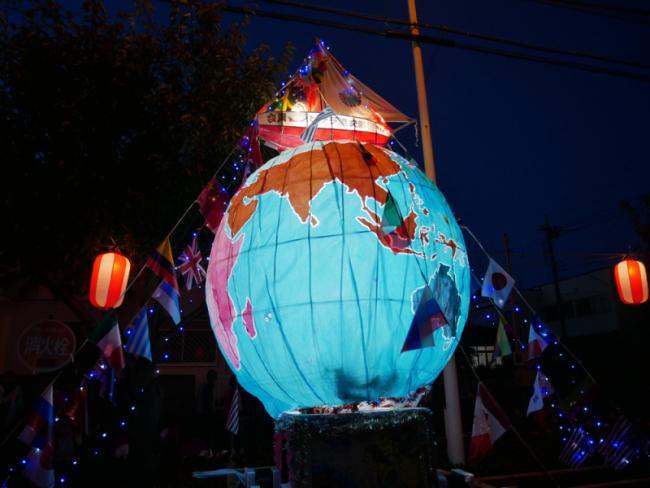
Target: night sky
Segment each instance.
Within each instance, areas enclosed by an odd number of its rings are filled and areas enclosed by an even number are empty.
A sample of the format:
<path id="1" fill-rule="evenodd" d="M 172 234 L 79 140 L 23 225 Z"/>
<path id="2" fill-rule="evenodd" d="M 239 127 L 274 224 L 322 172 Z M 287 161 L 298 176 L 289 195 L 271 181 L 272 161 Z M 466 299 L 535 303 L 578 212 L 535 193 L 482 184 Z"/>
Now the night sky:
<path id="1" fill-rule="evenodd" d="M 547 213 L 552 223 L 569 229 L 555 244 L 562 277 L 615 263 L 606 257 L 640 245 L 631 224 L 618 205 L 621 200 L 637 201 L 644 192 L 650 192 L 650 83 L 425 44 L 423 50 L 438 183 L 454 211 L 483 242 L 495 259 L 504 262 L 502 234 L 509 233 L 514 256 L 513 273 L 521 286 L 530 286 L 550 281 L 550 272 L 542 251 L 543 235 L 538 229 Z M 530 0 L 458 0 L 442 2 L 418 2 L 418 20 L 475 32 L 650 64 L 650 17 L 625 18 L 574 11 Z M 315 35 L 323 38 L 346 68 L 408 115 L 418 117 L 410 42 L 327 28 L 255 17 L 248 30 L 250 44 L 268 43 L 278 55 L 288 41 L 296 47 L 291 71 L 298 68 Z M 318 5 L 407 20 L 407 1 L 329 1 Z M 260 9 L 384 28 L 379 25 L 292 8 L 260 3 Z M 406 129 L 400 138 L 420 161 L 421 149 L 413 146 L 413 130 Z M 163 18 L 168 5 L 158 1 L 159 18 Z M 618 4 L 643 8 L 645 2 L 627 2 Z M 484 265 L 482 258 L 475 261 L 479 275 Z M 241 20 L 239 15 L 227 14 L 227 20 Z M 574 59 L 578 62 L 599 64 L 590 60 Z M 458 38 L 474 45 L 480 41 Z M 433 30 L 423 33 L 445 36 Z M 127 9 L 129 2 L 118 2 Z"/>

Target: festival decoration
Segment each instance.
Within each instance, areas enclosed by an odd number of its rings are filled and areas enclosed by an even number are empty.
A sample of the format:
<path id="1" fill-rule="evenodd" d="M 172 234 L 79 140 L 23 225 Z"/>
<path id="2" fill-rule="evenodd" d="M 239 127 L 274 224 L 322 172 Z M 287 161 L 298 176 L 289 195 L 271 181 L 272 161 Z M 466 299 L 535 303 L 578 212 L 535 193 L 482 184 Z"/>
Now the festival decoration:
<path id="1" fill-rule="evenodd" d="M 568 466 L 576 468 L 583 464 L 590 456 L 593 451 L 593 443 L 589 443 L 589 436 L 582 427 L 576 427 L 572 433 L 560 454 L 559 458 L 561 462 Z"/>
<path id="2" fill-rule="evenodd" d="M 110 367 L 117 371 L 121 371 L 124 367 L 125 363 L 122 346 L 121 337 L 117 320 L 112 313 L 105 316 L 95 329 L 89 336 L 89 339 L 97 345 L 103 354 Z"/>
<path id="3" fill-rule="evenodd" d="M 389 124 L 394 123 L 405 125 L 413 124 L 413 119 L 403 114 L 380 96 L 347 71 L 326 48 L 323 43 L 319 41 L 309 55 L 304 65 L 283 87 L 276 99 L 263 106 L 258 112 L 256 117 L 259 125 L 259 135 L 266 145 L 280 151 L 299 146 L 304 142 L 301 136 L 307 127 L 313 125 L 308 141 L 339 140 L 350 140 L 373 143 L 379 145 L 387 144 L 393 132 Z M 328 106 L 336 117 L 322 117 Z"/>
<path id="4" fill-rule="evenodd" d="M 531 325 L 529 329 L 528 350 L 528 360 L 532 360 L 540 356 L 544 351 L 548 345 L 547 340 L 543 336 L 546 332 L 536 332 L 534 325 Z"/>
<path id="5" fill-rule="evenodd" d="M 526 415 L 529 415 L 534 412 L 542 410 L 544 406 L 543 400 L 554 392 L 554 390 L 547 376 L 542 371 L 539 367 L 533 385 L 533 393 L 530 399 Z"/>
<path id="6" fill-rule="evenodd" d="M 191 290 L 194 284 L 200 285 L 203 282 L 206 272 L 202 265 L 202 257 L 200 249 L 198 247 L 197 237 L 194 236 L 191 244 L 187 245 L 179 258 L 181 262 L 177 268 L 185 278 L 185 283 L 187 291 Z"/>
<path id="7" fill-rule="evenodd" d="M 489 264 L 483 281 L 481 293 L 483 297 L 490 297 L 499 308 L 503 308 L 508 298 L 515 283 L 515 280 L 497 263 L 490 258 Z"/>
<path id="8" fill-rule="evenodd" d="M 512 350 L 506 332 L 506 323 L 502 316 L 500 317 L 497 332 L 495 347 L 492 361 L 494 361 L 498 358 L 501 358 L 512 354 Z"/>
<path id="9" fill-rule="evenodd" d="M 54 459 L 54 446 L 53 439 L 54 415 L 53 388 L 50 384 L 36 402 L 29 420 L 18 438 L 22 442 L 30 447 L 30 451 L 22 463 L 24 465 L 23 476 L 40 488 L 53 488 L 55 484 L 53 463 Z"/>
<path id="10" fill-rule="evenodd" d="M 402 348 L 402 352 L 410 351 L 427 347 L 435 347 L 434 332 L 441 327 L 448 324 L 446 319 L 435 299 L 429 286 L 427 284 L 422 291 L 420 300 Z"/>
<path id="11" fill-rule="evenodd" d="M 476 461 L 483 457 L 489 452 L 496 441 L 504 434 L 511 424 L 509 420 L 494 398 L 483 384 L 479 383 L 477 389 L 475 404 L 473 423 L 468 460 L 471 463 Z"/>
<path id="12" fill-rule="evenodd" d="M 97 256 L 94 262 L 90 285 L 89 296 L 90 303 L 94 306 L 101 309 L 109 309 L 119 307 L 122 303 L 129 276 L 130 268 L 130 262 L 127 258 L 120 254 L 115 252 L 109 252 Z"/>
<path id="13" fill-rule="evenodd" d="M 200 211 L 205 220 L 205 225 L 214 233 L 217 229 L 225 211 L 229 200 L 229 196 L 225 188 L 220 184 L 215 177 L 208 182 L 199 195 L 196 201 L 199 206 Z"/>
<path id="14" fill-rule="evenodd" d="M 616 470 L 624 469 L 633 460 L 638 456 L 640 445 L 643 441 L 635 433 L 632 424 L 628 419 L 621 415 L 612 426 L 611 430 L 606 437 L 599 442 L 597 450 L 602 456 L 606 464 Z"/>
<path id="15" fill-rule="evenodd" d="M 171 246 L 169 238 L 166 238 L 152 255 L 147 260 L 146 265 L 157 275 L 163 280 L 153 293 L 152 298 L 159 302 L 164 309 L 169 313 L 175 324 L 179 324 L 181 319 L 179 299 L 180 295 L 174 267 Z"/>
<path id="16" fill-rule="evenodd" d="M 648 285 L 648 280 L 645 265 L 640 261 L 627 258 L 617 264 L 614 269 L 615 279 L 620 300 L 625 304 L 634 305 L 642 304 L 647 302 L 649 296 Z"/>
<path id="17" fill-rule="evenodd" d="M 239 424 L 240 406 L 241 400 L 239 390 L 236 386 L 232 398 L 228 416 L 226 422 L 226 430 L 230 432 L 234 435 L 237 435 L 239 431 Z"/>
<path id="18" fill-rule="evenodd" d="M 146 307 L 143 307 L 133 320 L 131 326 L 127 331 L 132 331 L 129 334 L 129 339 L 125 347 L 126 351 L 132 354 L 152 361 L 151 348 Z"/>
<path id="19" fill-rule="evenodd" d="M 260 398 L 273 418 L 288 409 L 369 401 L 382 397 L 402 397 L 435 379 L 453 352 L 464 327 L 468 311 L 470 274 L 462 234 L 442 194 L 414 165 L 392 152 L 373 145 L 350 142 L 314 142 L 280 154 L 253 173 L 232 199 L 215 237 L 208 267 L 206 302 L 218 345 L 243 388 Z M 436 346 L 402 353 L 403 345 L 427 287 L 448 323 L 432 331 Z M 394 204 L 402 221 L 394 227 L 383 216 Z M 429 236 L 434 231 L 444 238 L 437 241 Z"/>

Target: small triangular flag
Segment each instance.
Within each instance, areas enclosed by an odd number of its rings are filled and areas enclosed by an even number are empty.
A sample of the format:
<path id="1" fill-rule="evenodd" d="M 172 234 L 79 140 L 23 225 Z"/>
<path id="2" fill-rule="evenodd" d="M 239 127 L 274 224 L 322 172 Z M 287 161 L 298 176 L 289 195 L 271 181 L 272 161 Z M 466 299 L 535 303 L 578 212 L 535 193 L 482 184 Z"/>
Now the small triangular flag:
<path id="1" fill-rule="evenodd" d="M 544 373 L 539 368 L 533 385 L 533 393 L 530 399 L 527 411 L 527 415 L 543 409 L 543 399 L 551 395 L 554 391 L 550 382 Z"/>
<path id="2" fill-rule="evenodd" d="M 485 297 L 490 297 L 499 308 L 503 308 L 508 298 L 515 283 L 515 280 L 497 263 L 490 258 L 490 262 L 485 274 L 482 286 L 481 294 Z"/>
<path id="3" fill-rule="evenodd" d="M 402 218 L 399 212 L 398 206 L 395 201 L 390 192 L 389 191 L 387 198 L 384 208 L 382 216 L 381 225 L 382 232 L 385 234 L 389 234 L 402 224 Z"/>
<path id="4" fill-rule="evenodd" d="M 428 347 L 433 347 L 435 343 L 433 335 L 436 330 L 448 323 L 429 286 L 425 284 L 419 304 L 412 321 L 404 343 L 402 348 L 402 352 L 410 351 Z"/>
<path id="5" fill-rule="evenodd" d="M 493 358 L 494 359 L 510 355 L 512 354 L 512 350 L 505 330 L 505 321 L 500 317 L 497 333 L 494 353 Z"/>
<path id="6" fill-rule="evenodd" d="M 541 356 L 541 355 L 548 345 L 547 341 L 536 331 L 534 326 L 531 324 L 529 332 L 528 347 L 528 360 L 531 360 Z"/>

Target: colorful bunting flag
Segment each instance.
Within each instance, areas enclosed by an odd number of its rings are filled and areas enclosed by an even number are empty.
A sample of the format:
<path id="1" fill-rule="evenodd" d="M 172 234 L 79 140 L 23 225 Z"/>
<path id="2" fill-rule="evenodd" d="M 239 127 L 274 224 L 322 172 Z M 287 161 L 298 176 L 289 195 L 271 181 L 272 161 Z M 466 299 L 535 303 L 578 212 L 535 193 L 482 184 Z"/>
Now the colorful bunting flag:
<path id="1" fill-rule="evenodd" d="M 240 142 L 240 147 L 244 152 L 246 163 L 245 170 L 252 168 L 255 170 L 262 166 L 264 163 L 261 151 L 259 139 L 259 125 L 257 120 L 252 123 L 246 131 Z M 244 179 L 249 175 L 244 171 Z"/>
<path id="2" fill-rule="evenodd" d="M 146 264 L 151 270 L 165 282 L 169 284 L 174 289 L 178 290 L 178 285 L 176 277 L 171 245 L 169 238 L 166 238 L 158 247 L 154 253 L 147 259 Z"/>
<path id="3" fill-rule="evenodd" d="M 494 444 L 506 431 L 510 427 L 511 423 L 499 405 L 482 383 L 479 383 L 477 390 L 472 431 L 472 435 L 470 443 L 469 462 L 473 462 L 481 458 L 487 454 Z"/>
<path id="4" fill-rule="evenodd" d="M 200 249 L 198 248 L 197 237 L 194 237 L 191 244 L 187 245 L 179 258 L 180 264 L 177 268 L 185 278 L 186 289 L 191 290 L 194 284 L 200 285 L 203 281 L 206 275 L 206 272 L 202 265 L 202 255 Z"/>
<path id="5" fill-rule="evenodd" d="M 153 293 L 152 297 L 159 302 L 172 318 L 175 324 L 179 324 L 181 319 L 180 314 L 179 295 L 180 297 L 173 261 L 171 245 L 168 237 L 157 249 L 155 253 L 148 259 L 146 265 L 163 280 Z"/>
<path id="6" fill-rule="evenodd" d="M 429 285 L 425 285 L 419 303 L 402 348 L 402 352 L 410 351 L 428 347 L 433 347 L 435 343 L 433 335 L 437 329 L 447 324 L 448 322 L 434 297 Z"/>
<path id="7" fill-rule="evenodd" d="M 515 280 L 502 268 L 493 260 L 491 258 L 483 281 L 481 293 L 483 297 L 490 297 L 499 308 L 503 308 L 508 298 L 515 283 Z"/>
<path id="8" fill-rule="evenodd" d="M 53 444 L 54 411 L 53 402 L 53 388 L 50 384 L 38 399 L 28 422 L 19 436 L 19 440 L 31 447 L 23 471 L 23 476 L 40 488 L 53 488 L 55 484 L 55 478 L 53 466 L 53 459 L 54 455 Z"/>
<path id="9" fill-rule="evenodd" d="M 226 423 L 226 429 L 233 434 L 237 436 L 239 429 L 239 424 L 240 406 L 241 401 L 238 387 L 235 387 L 234 393 Z"/>
<path id="10" fill-rule="evenodd" d="M 178 289 L 175 289 L 164 280 L 156 289 L 152 295 L 152 298 L 159 302 L 162 307 L 166 310 L 174 322 L 177 326 L 181 320 L 179 298 L 179 294 Z"/>
<path id="11" fill-rule="evenodd" d="M 74 393 L 71 401 L 66 408 L 64 413 L 70 420 L 78 432 L 87 435 L 88 433 L 87 402 L 87 379 L 84 377 L 79 388 L 76 389 Z"/>
<path id="12" fill-rule="evenodd" d="M 533 386 L 533 393 L 529 401 L 527 412 L 527 416 L 534 412 L 542 410 L 544 406 L 543 399 L 551 395 L 554 391 L 554 390 L 548 378 L 542 371 L 541 369 L 538 369 Z"/>
<path id="13" fill-rule="evenodd" d="M 414 228 L 414 223 L 413 218 L 415 214 L 411 213 L 407 218 L 408 222 L 403 218 L 399 210 L 397 203 L 389 191 L 383 210 L 380 226 L 380 240 L 395 252 L 399 250 L 405 249 L 410 246 L 413 240 Z"/>
<path id="14" fill-rule="evenodd" d="M 505 330 L 505 323 L 502 317 L 501 319 L 500 317 L 497 333 L 494 353 L 493 356 L 493 361 L 499 358 L 507 356 L 512 354 L 512 350 Z"/>
<path id="15" fill-rule="evenodd" d="M 391 193 L 389 191 L 384 207 L 381 222 L 381 229 L 384 234 L 389 234 L 402 224 L 403 221 L 397 205 Z"/>
<path id="16" fill-rule="evenodd" d="M 538 333 L 535 329 L 534 325 L 531 324 L 529 331 L 528 348 L 528 360 L 532 360 L 540 356 L 546 348 L 548 344 L 544 337 Z"/>
<path id="17" fill-rule="evenodd" d="M 205 224 L 214 234 L 218 228 L 229 202 L 229 196 L 225 188 L 219 182 L 216 178 L 212 178 L 203 189 L 196 200 L 199 206 L 199 209 L 205 220 Z"/>
<path id="18" fill-rule="evenodd" d="M 126 345 L 125 350 L 132 354 L 152 361 L 151 347 L 150 340 L 147 316 L 147 308 L 145 305 L 133 320 L 131 325 L 132 333 Z"/>
<path id="19" fill-rule="evenodd" d="M 121 371 L 125 365 L 120 332 L 117 320 L 113 313 L 107 313 L 95 329 L 89 336 L 89 339 L 99 347 L 110 366 L 117 371 Z"/>

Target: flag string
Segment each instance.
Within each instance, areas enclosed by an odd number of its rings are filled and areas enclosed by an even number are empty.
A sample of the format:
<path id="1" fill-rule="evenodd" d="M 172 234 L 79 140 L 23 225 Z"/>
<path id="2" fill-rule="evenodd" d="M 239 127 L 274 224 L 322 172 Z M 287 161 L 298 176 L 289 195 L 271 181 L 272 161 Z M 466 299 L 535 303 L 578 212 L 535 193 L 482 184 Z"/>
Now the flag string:
<path id="1" fill-rule="evenodd" d="M 565 352 L 573 362 L 572 369 L 578 364 L 581 370 L 586 377 L 581 381 L 589 380 L 593 387 L 599 384 L 587 368 L 568 347 L 564 342 L 559 339 L 553 334 L 551 339 L 553 345 L 560 346 L 561 350 L 557 355 L 561 358 Z M 580 422 L 576 415 L 575 419 L 569 414 L 573 404 L 567 407 L 569 410 L 565 416 L 561 411 L 558 416 L 565 417 L 574 432 L 581 428 L 586 435 L 590 451 L 582 460 L 583 462 L 594 450 L 593 446 L 594 442 L 593 436 L 594 432 L 590 434 L 586 429 L 584 422 Z M 536 325 L 534 318 L 538 316 L 535 310 L 517 287 L 513 286 L 514 291 L 533 317 L 528 326 L 535 331 Z M 619 418 L 624 416 L 620 408 L 607 396 L 606 401 L 608 406 L 600 409 L 602 414 L 606 414 L 607 411 L 616 414 Z M 471 237 L 488 259 L 493 260 L 485 248 L 475 235 L 464 225 L 459 226 Z M 564 410 L 560 405 L 568 399 L 568 397 L 563 398 L 557 391 L 552 392 L 560 401 L 551 403 L 551 407 Z M 598 429 L 603 427 L 603 423 L 594 416 L 592 412 L 592 418 L 586 420 L 585 422 L 593 421 L 594 429 Z M 541 354 L 536 358 L 536 369 L 540 371 Z M 502 315 L 492 299 L 490 302 L 500 316 Z M 586 392 L 578 386 L 580 394 L 582 397 Z M 542 330 L 542 324 L 537 324 L 537 330 Z M 480 284 L 476 275 L 472 272 L 474 279 Z M 587 412 L 587 407 L 585 406 L 583 411 Z M 604 442 L 601 438 L 600 443 Z M 571 383 L 575 383 L 574 379 Z"/>
<path id="2" fill-rule="evenodd" d="M 533 459 L 540 467 L 545 474 L 554 485 L 559 488 L 560 485 L 557 482 L 550 471 L 543 462 L 537 455 L 529 444 L 525 440 L 503 409 L 494 396 L 490 393 L 495 402 L 509 423 L 508 427 L 515 435 L 524 447 L 526 448 Z M 489 392 L 487 387 L 478 374 L 470 358 L 461 343 L 459 341 L 458 347 L 475 378 L 477 382 L 485 388 Z"/>
<path id="3" fill-rule="evenodd" d="M 566 345 L 562 340 L 553 335 L 554 344 L 559 344 L 580 367 L 593 383 L 597 383 L 595 379 L 584 365 Z M 480 241 L 466 225 L 462 224 L 459 226 L 467 232 L 467 233 L 474 241 L 488 259 L 492 259 L 490 255 Z M 523 295 L 516 285 L 514 285 L 513 289 L 530 312 L 534 317 L 538 316 L 536 311 Z M 529 326 L 534 328 L 535 326 L 532 320 Z"/>

